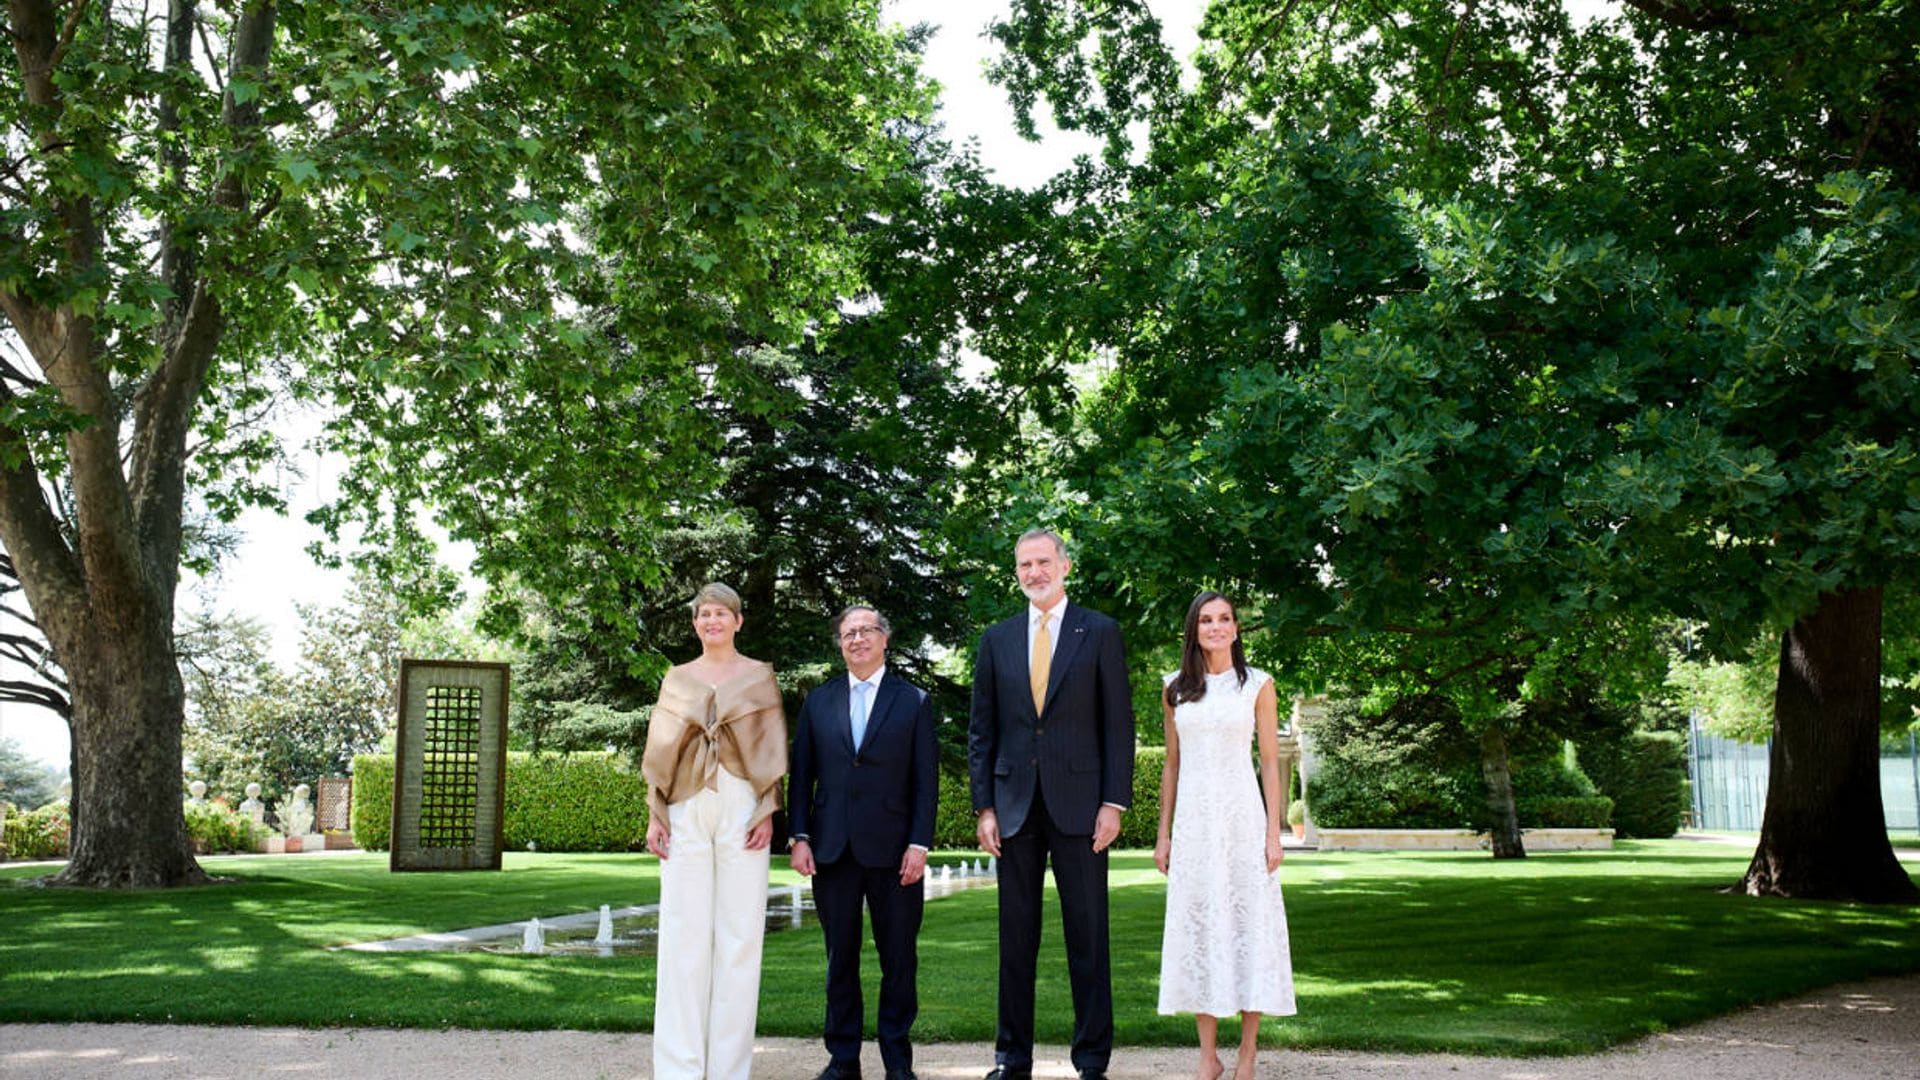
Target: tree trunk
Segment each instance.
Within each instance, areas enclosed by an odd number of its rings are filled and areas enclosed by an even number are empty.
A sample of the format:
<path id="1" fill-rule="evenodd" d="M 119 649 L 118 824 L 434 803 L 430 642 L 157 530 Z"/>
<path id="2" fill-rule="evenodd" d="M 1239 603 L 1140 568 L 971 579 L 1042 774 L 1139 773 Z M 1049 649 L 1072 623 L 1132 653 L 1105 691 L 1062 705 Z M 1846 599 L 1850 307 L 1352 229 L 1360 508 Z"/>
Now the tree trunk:
<path id="1" fill-rule="evenodd" d="M 1777 682 L 1769 784 L 1759 845 L 1740 887 L 1746 894 L 1883 903 L 1920 903 L 1920 893 L 1893 854 L 1886 831 L 1879 772 L 1882 593 L 1876 588 L 1826 593 L 1813 612 L 1796 622 L 1783 637 Z"/>
<path id="2" fill-rule="evenodd" d="M 182 810 L 181 773 L 184 692 L 172 654 L 170 629 L 163 634 L 156 626 L 131 634 L 93 633 L 87 658 L 61 657 L 69 674 L 73 708 L 71 727 L 74 765 L 72 806 L 87 812 L 74 815 L 68 866 L 51 880 L 53 884 L 97 888 L 152 888 L 202 883 L 208 880 L 192 855 Z"/>
<path id="3" fill-rule="evenodd" d="M 1487 789 L 1488 804 L 1493 817 L 1490 835 L 1492 852 L 1495 858 L 1525 858 L 1512 785 L 1508 749 L 1503 729 L 1497 721 L 1489 720 L 1482 724 L 1480 739 L 1482 776 Z"/>

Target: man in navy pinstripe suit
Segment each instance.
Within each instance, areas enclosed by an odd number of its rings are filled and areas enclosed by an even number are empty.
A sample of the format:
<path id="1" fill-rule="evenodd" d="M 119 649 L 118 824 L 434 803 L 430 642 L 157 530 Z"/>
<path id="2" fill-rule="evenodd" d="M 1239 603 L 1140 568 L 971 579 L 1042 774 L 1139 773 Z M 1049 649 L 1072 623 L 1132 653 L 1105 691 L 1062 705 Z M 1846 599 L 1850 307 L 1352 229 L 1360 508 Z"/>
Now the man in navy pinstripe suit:
<path id="1" fill-rule="evenodd" d="M 926 693 L 887 669 L 885 661 L 890 627 L 883 614 L 857 604 L 844 610 L 831 624 L 849 671 L 846 677 L 831 679 L 808 695 L 797 720 L 790 776 L 791 865 L 799 873 L 812 876 L 816 910 L 825 936 L 828 965 L 824 1040 L 831 1059 L 819 1080 L 858 1080 L 864 1015 L 859 968 L 863 900 L 870 915 L 881 975 L 876 1034 L 888 1080 L 913 1080 L 910 1030 L 917 1014 L 917 938 L 923 917 L 925 856 L 932 841 L 938 784 L 934 705 Z"/>
<path id="2" fill-rule="evenodd" d="M 1026 1080 L 1031 1076 L 1036 972 L 1044 874 L 1050 861 L 1060 902 L 1074 1012 L 1072 1060 L 1082 1079 L 1104 1080 L 1114 1038 L 1108 940 L 1107 849 L 1119 835 L 1121 813 L 1131 801 L 1134 725 L 1123 644 L 1117 623 L 1101 614 L 1067 602 L 1063 584 L 1072 566 L 1061 538 L 1047 529 L 1021 535 L 1015 546 L 1016 575 L 1029 603 L 1027 611 L 992 626 L 983 634 L 976 658 L 969 735 L 971 797 L 981 847 L 998 857 L 1000 962 L 996 1065 L 988 1080 Z"/>

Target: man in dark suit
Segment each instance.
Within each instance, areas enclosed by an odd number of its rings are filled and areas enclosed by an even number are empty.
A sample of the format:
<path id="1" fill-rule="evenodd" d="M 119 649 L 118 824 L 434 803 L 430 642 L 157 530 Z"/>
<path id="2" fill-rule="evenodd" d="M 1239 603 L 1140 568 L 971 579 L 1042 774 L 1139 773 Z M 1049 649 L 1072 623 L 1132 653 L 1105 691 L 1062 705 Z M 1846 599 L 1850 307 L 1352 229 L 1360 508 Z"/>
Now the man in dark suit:
<path id="1" fill-rule="evenodd" d="M 800 874 L 812 876 L 815 905 L 825 937 L 828 966 L 824 1040 L 831 1059 L 819 1080 L 859 1078 L 863 1009 L 859 969 L 862 901 L 866 903 L 882 973 L 877 1018 L 878 1041 L 888 1080 L 913 1080 L 910 1030 L 917 1013 L 917 938 L 923 918 L 925 858 L 933 836 L 938 783 L 934 704 L 925 692 L 887 671 L 885 661 L 890 625 L 876 609 L 856 604 L 839 614 L 831 627 L 848 667 L 847 678 L 833 678 L 809 694 L 799 714 L 790 771 L 791 865 Z"/>
<path id="2" fill-rule="evenodd" d="M 1082 1078 L 1104 1078 L 1114 1037 L 1108 941 L 1107 849 L 1119 835 L 1121 814 L 1131 800 L 1135 727 L 1121 633 L 1112 618 L 1066 602 L 1063 583 L 1072 565 L 1059 536 L 1045 529 L 1021 535 L 1015 547 L 1016 573 L 1029 610 L 990 627 L 982 636 L 976 659 L 969 732 L 971 798 L 980 846 L 998 858 L 1000 959 L 996 1065 L 988 1080 L 1026 1080 L 1031 1076 L 1035 985 L 1044 872 L 1051 861 L 1060 903 L 1075 1018 L 1071 1059 Z"/>

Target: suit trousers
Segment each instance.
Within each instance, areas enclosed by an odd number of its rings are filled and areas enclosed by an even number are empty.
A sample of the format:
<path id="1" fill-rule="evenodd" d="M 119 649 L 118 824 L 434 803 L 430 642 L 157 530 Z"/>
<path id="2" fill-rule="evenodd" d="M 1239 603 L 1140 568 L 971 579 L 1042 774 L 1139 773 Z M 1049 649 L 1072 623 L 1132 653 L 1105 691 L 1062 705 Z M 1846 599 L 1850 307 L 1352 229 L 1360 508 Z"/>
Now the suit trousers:
<path id="1" fill-rule="evenodd" d="M 715 790 L 703 790 L 669 807 L 669 857 L 662 863 L 652 1075 L 660 1080 L 746 1080 L 751 1070 L 768 891 L 769 849 L 747 851 L 743 843 L 756 800 L 751 784 L 722 769 Z"/>
<path id="2" fill-rule="evenodd" d="M 1062 832 L 1054 825 L 1037 784 L 1027 816 L 1016 835 L 1002 838 L 1002 852 L 998 860 L 1000 961 L 996 1061 L 1012 1068 L 1031 1069 L 1034 1037 L 1035 985 L 1041 925 L 1044 876 L 1050 859 L 1061 910 L 1071 996 L 1075 1015 L 1071 1059 L 1077 1070 L 1104 1073 L 1110 1060 L 1113 1038 L 1106 853 L 1092 851 L 1092 820 L 1086 822 L 1086 834 Z"/>
<path id="3" fill-rule="evenodd" d="M 813 884 L 815 907 L 824 933 L 827 957 L 827 987 L 824 1041 L 833 1065 L 858 1070 L 864 1013 L 860 971 L 863 900 L 869 914 L 881 975 L 876 1032 L 883 1063 L 889 1072 L 912 1069 L 911 1028 L 917 1015 L 917 939 L 924 911 L 924 879 L 911 886 L 900 885 L 898 866 L 864 867 L 849 854 L 817 869 Z"/>

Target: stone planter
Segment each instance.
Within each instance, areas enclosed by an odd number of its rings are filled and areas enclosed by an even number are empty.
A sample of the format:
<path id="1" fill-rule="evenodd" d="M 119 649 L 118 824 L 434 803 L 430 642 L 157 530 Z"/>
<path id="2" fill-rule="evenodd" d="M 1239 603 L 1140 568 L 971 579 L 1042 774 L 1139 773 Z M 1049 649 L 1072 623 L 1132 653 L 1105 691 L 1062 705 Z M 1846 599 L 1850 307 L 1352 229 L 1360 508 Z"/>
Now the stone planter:
<path id="1" fill-rule="evenodd" d="M 280 838 L 282 853 L 297 853 L 303 850 L 304 837 L 299 835 Z"/>
<path id="2" fill-rule="evenodd" d="M 357 845 L 351 835 L 346 833 L 328 833 L 323 835 L 324 850 L 330 851 L 339 850 L 358 850 Z"/>

